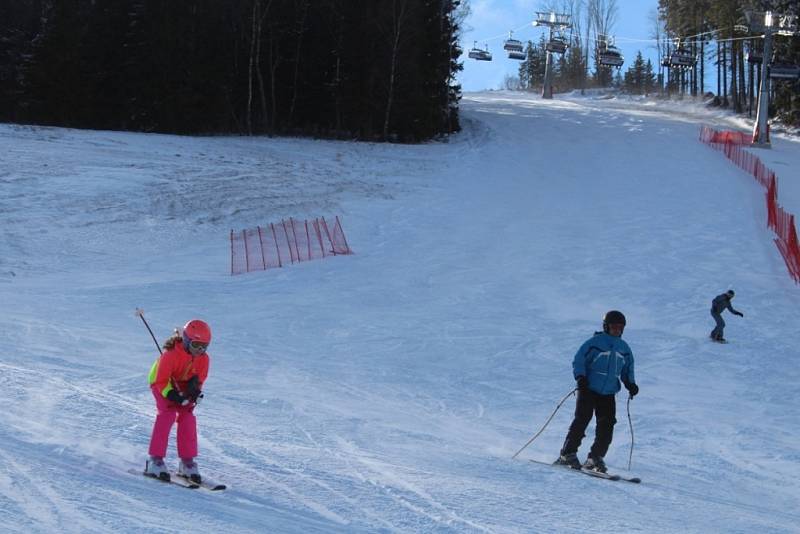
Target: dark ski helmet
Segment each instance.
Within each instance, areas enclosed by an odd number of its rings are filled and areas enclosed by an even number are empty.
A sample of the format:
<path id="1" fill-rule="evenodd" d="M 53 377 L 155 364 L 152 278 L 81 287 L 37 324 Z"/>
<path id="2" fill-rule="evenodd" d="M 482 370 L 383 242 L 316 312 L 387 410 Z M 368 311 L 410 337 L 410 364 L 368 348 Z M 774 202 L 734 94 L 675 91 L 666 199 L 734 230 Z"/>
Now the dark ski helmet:
<path id="1" fill-rule="evenodd" d="M 615 310 L 611 310 L 606 313 L 603 318 L 603 331 L 608 334 L 608 326 L 611 324 L 619 324 L 623 325 L 623 331 L 626 324 L 626 319 L 623 313 L 619 311 Z"/>
<path id="2" fill-rule="evenodd" d="M 735 294 L 734 290 L 730 289 L 725 293 L 731 298 L 732 298 L 736 295 Z"/>
<path id="3" fill-rule="evenodd" d="M 211 340 L 211 331 L 209 325 L 203 321 L 194 319 L 188 322 L 184 325 L 182 334 L 184 347 L 188 352 L 191 347 L 201 351 L 205 350 Z"/>

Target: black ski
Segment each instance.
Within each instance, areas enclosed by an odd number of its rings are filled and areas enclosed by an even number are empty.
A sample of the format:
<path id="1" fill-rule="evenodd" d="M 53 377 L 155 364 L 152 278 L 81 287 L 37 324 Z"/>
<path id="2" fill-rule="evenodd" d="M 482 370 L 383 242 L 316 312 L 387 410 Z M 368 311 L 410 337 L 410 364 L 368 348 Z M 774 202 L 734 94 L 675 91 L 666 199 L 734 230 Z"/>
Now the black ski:
<path id="1" fill-rule="evenodd" d="M 143 476 L 146 478 L 166 484 L 170 484 L 182 487 L 188 489 L 196 489 L 202 486 L 181 477 L 179 477 L 172 475 L 169 480 L 162 479 L 135 469 L 129 469 L 128 473 L 135 475 Z"/>
<path id="2" fill-rule="evenodd" d="M 641 480 L 639 477 L 626 477 L 621 475 L 610 473 L 604 473 L 588 469 L 580 468 L 582 469 L 574 469 L 568 466 L 535 460 L 530 460 L 531 462 L 556 468 L 560 468 L 571 472 L 583 474 L 597 478 L 614 481 L 622 481 L 640 484 Z"/>
<path id="3" fill-rule="evenodd" d="M 202 476 L 199 486 L 210 491 L 221 491 L 227 489 L 227 485 L 219 483 L 204 476 Z M 189 484 L 197 485 L 197 483 L 182 475 L 175 473 L 171 473 L 171 478 L 180 480 Z"/>

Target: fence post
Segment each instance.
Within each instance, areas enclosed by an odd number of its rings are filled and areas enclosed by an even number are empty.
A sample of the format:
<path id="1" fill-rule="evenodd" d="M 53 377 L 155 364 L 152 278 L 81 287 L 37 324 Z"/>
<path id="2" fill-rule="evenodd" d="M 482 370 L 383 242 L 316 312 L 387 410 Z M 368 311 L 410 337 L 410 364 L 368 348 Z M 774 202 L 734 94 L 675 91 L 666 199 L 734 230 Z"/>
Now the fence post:
<path id="1" fill-rule="evenodd" d="M 282 219 L 281 222 L 282 226 L 284 230 L 284 234 L 286 238 L 287 247 L 288 247 L 290 254 L 290 258 L 292 265 L 294 262 L 294 252 L 293 252 L 287 228 L 286 229 L 286 224 L 284 219 Z"/>
<path id="2" fill-rule="evenodd" d="M 769 185 L 767 193 L 768 222 L 768 226 L 771 228 L 777 233 L 777 227 L 776 198 L 777 200 L 776 181 L 774 174 L 769 180 Z"/>
<path id="3" fill-rule="evenodd" d="M 309 220 L 305 219 L 305 226 L 307 242 L 307 257 L 309 261 L 312 259 L 311 243 L 309 229 L 308 225 L 308 221 Z"/>
<path id="4" fill-rule="evenodd" d="M 331 251 L 333 255 L 337 255 L 333 241 L 330 234 L 329 229 L 326 222 L 324 217 L 321 217 L 322 225 L 325 231 L 327 237 L 331 246 Z"/>
<path id="5" fill-rule="evenodd" d="M 267 269 L 265 257 L 265 252 L 263 242 L 262 232 L 260 226 L 260 224 L 257 228 L 258 232 L 262 258 L 263 270 Z"/>
<path id="6" fill-rule="evenodd" d="M 232 277 L 235 273 L 234 272 L 234 260 L 235 256 L 234 243 L 234 232 L 232 228 L 230 233 L 231 255 L 231 273 Z"/>
<path id="7" fill-rule="evenodd" d="M 289 221 L 292 228 L 292 232 L 294 240 L 295 250 L 297 256 L 298 262 L 301 262 L 296 232 L 295 225 L 294 221 L 292 217 L 290 217 Z"/>
<path id="8" fill-rule="evenodd" d="M 245 251 L 246 268 L 246 272 L 250 273 L 249 262 L 249 253 L 248 246 L 247 242 L 246 229 L 242 231 L 242 235 L 244 243 Z"/>
<path id="9" fill-rule="evenodd" d="M 319 218 L 315 218 L 313 224 L 322 255 L 323 258 L 326 258 L 325 248 L 323 243 L 322 238 L 320 227 Z"/>
<path id="10" fill-rule="evenodd" d="M 273 235 L 273 238 L 275 245 L 278 259 L 279 267 L 282 267 L 282 261 L 279 247 L 278 245 L 276 232 L 273 223 L 270 223 L 271 230 Z"/>

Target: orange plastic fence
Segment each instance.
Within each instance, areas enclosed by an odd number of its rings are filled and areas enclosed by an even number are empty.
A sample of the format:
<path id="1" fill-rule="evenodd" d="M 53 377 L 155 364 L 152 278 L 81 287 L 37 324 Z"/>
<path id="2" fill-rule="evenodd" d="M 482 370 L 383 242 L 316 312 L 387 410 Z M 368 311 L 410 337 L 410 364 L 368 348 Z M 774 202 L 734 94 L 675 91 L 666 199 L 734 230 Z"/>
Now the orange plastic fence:
<path id="1" fill-rule="evenodd" d="M 800 283 L 800 250 L 793 215 L 785 211 L 778 202 L 777 183 L 777 177 L 774 172 L 764 165 L 758 157 L 747 151 L 743 147 L 751 144 L 751 140 L 747 135 L 740 132 L 728 131 L 717 131 L 707 126 L 702 126 L 700 132 L 700 141 L 725 154 L 728 159 L 750 174 L 766 189 L 767 217 L 767 223 L 777 236 L 774 240 L 778 249 L 783 257 L 790 275 L 796 283 Z"/>
<path id="2" fill-rule="evenodd" d="M 302 221 L 291 218 L 264 226 L 259 226 L 235 232 L 231 230 L 230 238 L 231 244 L 231 275 L 263 270 L 331 256 L 352 254 L 338 216 L 331 224 L 323 217 Z"/>

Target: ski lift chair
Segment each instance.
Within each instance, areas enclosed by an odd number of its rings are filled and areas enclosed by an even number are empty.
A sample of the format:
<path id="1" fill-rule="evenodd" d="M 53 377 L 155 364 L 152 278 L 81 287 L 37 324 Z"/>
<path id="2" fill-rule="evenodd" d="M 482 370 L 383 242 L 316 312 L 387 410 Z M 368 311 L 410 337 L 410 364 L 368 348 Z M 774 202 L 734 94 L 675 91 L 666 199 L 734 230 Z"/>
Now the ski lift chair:
<path id="1" fill-rule="evenodd" d="M 690 52 L 680 49 L 678 49 L 671 54 L 670 60 L 671 66 L 675 67 L 688 68 L 693 67 L 696 63 L 696 57 Z"/>
<path id="2" fill-rule="evenodd" d="M 468 57 L 480 61 L 492 61 L 492 55 L 488 49 L 488 45 L 486 45 L 486 50 L 483 50 L 477 47 L 477 42 L 475 42 L 474 47 L 468 52 Z"/>
<path id="3" fill-rule="evenodd" d="M 772 63 L 769 67 L 769 77 L 773 79 L 796 80 L 800 78 L 800 66 L 787 63 Z"/>
<path id="4" fill-rule="evenodd" d="M 523 45 L 521 41 L 514 39 L 509 39 L 504 42 L 503 49 L 509 52 L 523 52 Z"/>
<path id="5" fill-rule="evenodd" d="M 527 57 L 526 53 L 525 53 L 521 51 L 509 51 L 508 53 L 508 57 L 509 59 L 520 60 L 525 60 Z"/>
<path id="6" fill-rule="evenodd" d="M 546 43 L 545 50 L 552 53 L 562 54 L 566 53 L 567 46 L 568 46 L 566 42 L 560 39 L 555 38 Z"/>
<path id="7" fill-rule="evenodd" d="M 746 59 L 748 63 L 753 64 L 761 64 L 763 61 L 763 55 L 759 52 L 752 51 L 747 53 Z"/>
<path id="8" fill-rule="evenodd" d="M 599 52 L 598 58 L 601 65 L 620 68 L 624 63 L 624 58 L 617 48 L 613 46 L 608 46 L 606 49 Z"/>

